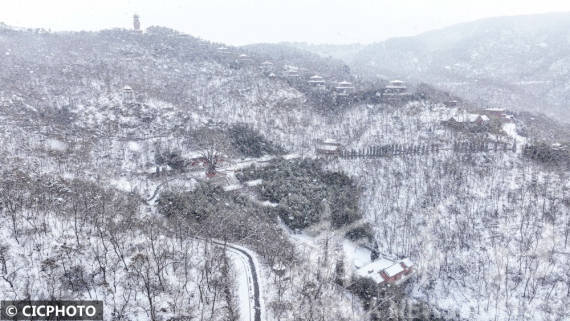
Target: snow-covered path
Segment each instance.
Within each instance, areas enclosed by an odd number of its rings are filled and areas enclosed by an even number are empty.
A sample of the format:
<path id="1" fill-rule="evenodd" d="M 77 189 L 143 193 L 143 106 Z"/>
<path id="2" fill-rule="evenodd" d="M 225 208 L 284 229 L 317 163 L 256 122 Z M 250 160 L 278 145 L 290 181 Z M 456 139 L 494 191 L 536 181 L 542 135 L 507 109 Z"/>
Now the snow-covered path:
<path id="1" fill-rule="evenodd" d="M 517 131 L 517 127 L 515 123 L 509 123 L 511 122 L 503 124 L 502 128 L 505 133 L 509 136 L 516 140 L 517 144 L 525 144 L 528 140 L 524 137 L 519 135 Z"/>
<path id="2" fill-rule="evenodd" d="M 238 253 L 228 249 L 228 255 L 231 259 L 234 268 L 237 285 L 237 291 L 238 305 L 241 321 L 255 321 L 254 319 L 255 313 L 252 304 L 254 304 L 253 291 L 250 276 L 248 263 L 246 258 Z"/>
<path id="3" fill-rule="evenodd" d="M 262 321 L 262 311 L 263 301 L 260 295 L 260 281 L 258 278 L 259 265 L 254 254 L 248 250 L 238 245 L 229 243 L 225 243 L 216 240 L 212 240 L 213 244 L 224 247 L 232 260 L 236 274 L 238 289 L 237 295 L 241 321 Z"/>

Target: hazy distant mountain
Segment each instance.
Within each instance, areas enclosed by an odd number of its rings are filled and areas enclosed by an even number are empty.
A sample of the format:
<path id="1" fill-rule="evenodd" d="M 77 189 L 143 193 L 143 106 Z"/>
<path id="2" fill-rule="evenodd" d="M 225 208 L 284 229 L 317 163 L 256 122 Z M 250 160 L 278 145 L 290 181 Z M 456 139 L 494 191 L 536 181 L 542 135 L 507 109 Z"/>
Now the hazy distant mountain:
<path id="1" fill-rule="evenodd" d="M 284 44 L 292 46 L 312 52 L 319 55 L 323 57 L 331 58 L 340 59 L 347 61 L 351 59 L 361 50 L 365 47 L 365 45 L 356 43 L 354 44 L 343 44 L 339 45 L 333 44 L 312 44 L 301 42 L 294 42 L 292 43 L 284 43 Z"/>
<path id="2" fill-rule="evenodd" d="M 293 65 L 303 69 L 317 71 L 325 76 L 341 79 L 346 79 L 351 78 L 350 70 L 344 61 L 340 59 L 325 59 L 315 51 L 304 48 L 297 43 L 293 44 L 285 43 L 275 44 L 262 43 L 244 46 L 242 48 L 250 52 L 263 57 L 286 64 Z"/>
<path id="3" fill-rule="evenodd" d="M 570 121 L 570 114 L 568 110 L 570 102 L 570 12 L 535 15 L 491 18 L 468 23 L 460 24 L 410 37 L 392 39 L 365 47 L 351 58 L 345 57 L 353 69 L 369 75 L 385 77 L 399 77 L 422 80 L 471 100 L 494 106 L 538 112 L 542 112 L 566 121 Z"/>

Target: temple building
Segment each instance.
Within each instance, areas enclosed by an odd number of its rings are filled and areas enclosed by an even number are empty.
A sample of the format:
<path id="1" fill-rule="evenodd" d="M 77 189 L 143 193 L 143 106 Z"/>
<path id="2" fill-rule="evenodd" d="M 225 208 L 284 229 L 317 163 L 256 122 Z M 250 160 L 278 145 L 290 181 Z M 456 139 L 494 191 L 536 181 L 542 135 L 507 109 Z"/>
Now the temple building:
<path id="1" fill-rule="evenodd" d="M 284 76 L 290 78 L 295 78 L 299 77 L 299 68 L 295 66 L 287 65 L 285 66 L 284 67 Z"/>
<path id="2" fill-rule="evenodd" d="M 354 87 L 352 83 L 347 81 L 340 81 L 342 82 L 338 82 L 337 86 L 335 88 L 335 92 L 340 96 L 347 96 L 352 93 L 353 93 L 355 88 Z"/>
<path id="3" fill-rule="evenodd" d="M 324 78 L 318 75 L 314 75 L 313 77 L 312 75 L 308 81 L 308 84 L 312 86 L 314 88 L 320 89 L 324 89 L 325 87 L 325 82 Z"/>
<path id="4" fill-rule="evenodd" d="M 125 86 L 122 90 L 122 102 L 125 104 L 129 104 L 134 103 L 136 102 L 136 98 L 134 90 L 129 86 Z"/>
<path id="5" fill-rule="evenodd" d="M 393 80 L 387 85 L 386 85 L 383 92 L 384 96 L 397 96 L 405 94 L 407 91 L 407 87 L 403 81 L 399 80 Z"/>
<path id="6" fill-rule="evenodd" d="M 240 54 L 237 59 L 238 62 L 243 65 L 248 65 L 252 63 L 253 61 L 253 59 L 247 55 L 245 54 Z"/>
<path id="7" fill-rule="evenodd" d="M 273 68 L 274 64 L 272 62 L 268 61 L 265 61 L 260 64 L 260 68 L 264 71 L 268 72 L 273 70 Z"/>

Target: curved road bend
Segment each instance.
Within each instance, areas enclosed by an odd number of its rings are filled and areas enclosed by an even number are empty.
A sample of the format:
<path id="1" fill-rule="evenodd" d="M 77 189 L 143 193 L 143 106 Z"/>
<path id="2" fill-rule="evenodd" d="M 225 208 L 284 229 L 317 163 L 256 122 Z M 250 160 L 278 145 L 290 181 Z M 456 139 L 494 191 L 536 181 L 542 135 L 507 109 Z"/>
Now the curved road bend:
<path id="1" fill-rule="evenodd" d="M 253 305 L 255 312 L 253 321 L 261 321 L 261 314 L 260 293 L 258 277 L 257 270 L 253 259 L 251 255 L 245 250 L 236 245 L 229 243 L 225 243 L 215 240 L 211 240 L 212 243 L 226 248 L 235 253 L 245 258 L 249 266 L 248 271 L 253 284 Z M 244 313 L 244 310 L 239 312 Z M 251 309 L 249 313 L 251 314 Z M 251 315 L 249 319 L 251 320 Z"/>

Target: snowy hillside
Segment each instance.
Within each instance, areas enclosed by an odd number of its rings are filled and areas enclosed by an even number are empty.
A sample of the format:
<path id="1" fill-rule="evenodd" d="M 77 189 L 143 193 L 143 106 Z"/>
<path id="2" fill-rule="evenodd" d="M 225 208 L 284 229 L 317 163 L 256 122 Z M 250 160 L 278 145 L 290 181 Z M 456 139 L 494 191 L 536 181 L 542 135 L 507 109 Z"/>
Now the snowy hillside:
<path id="1" fill-rule="evenodd" d="M 0 293 L 7 298 L 101 298 L 106 304 L 106 318 L 118 320 L 162 320 L 198 317 L 209 320 L 235 320 L 246 312 L 237 310 L 252 302 L 244 302 L 242 278 L 243 268 L 233 266 L 224 253 L 207 240 L 212 237 L 238 242 L 254 250 L 264 263 L 259 273 L 263 301 L 267 302 L 263 312 L 265 321 L 276 315 L 293 321 L 314 305 L 292 306 L 304 293 L 308 284 L 315 284 L 322 274 L 307 274 L 315 269 L 295 253 L 273 217 L 265 215 L 264 208 L 240 192 L 224 192 L 233 183 L 235 170 L 277 157 L 287 151 L 312 152 L 312 139 L 328 135 L 325 131 L 310 135 L 310 127 L 327 118 L 317 114 L 305 96 L 281 77 L 270 77 L 258 66 L 264 59 L 255 57 L 246 63 L 235 63 L 244 52 L 203 41 L 163 28 L 149 28 L 144 34 L 120 29 L 93 33 L 50 33 L 8 30 L 0 34 L 0 47 L 6 59 L 2 59 L 0 102 L 1 153 L 3 157 L 3 185 L 0 265 L 1 269 Z M 216 211 L 206 207 L 195 210 L 208 220 L 197 222 L 180 216 L 181 210 L 175 210 L 176 217 L 165 217 L 166 200 L 182 193 L 197 194 L 201 187 L 207 190 L 202 196 L 215 198 Z M 333 306 L 349 300 L 331 283 L 311 295 L 311 301 L 320 302 L 315 314 L 328 315 L 334 310 L 340 319 L 356 319 L 361 311 L 358 305 L 351 311 Z M 302 277 L 304 282 L 278 280 L 271 268 L 277 261 L 286 262 L 288 274 Z M 208 151 L 216 151 L 216 177 L 208 178 L 205 158 Z M 273 287 L 275 281 L 288 288 L 276 292 Z"/>
<path id="2" fill-rule="evenodd" d="M 452 92 L 469 100 L 494 107 L 540 112 L 569 123 L 568 115 L 570 58 L 570 15 L 566 13 L 491 18 L 452 26 L 424 33 L 414 37 L 396 38 L 365 46 L 356 53 L 343 58 L 352 69 L 368 76 L 386 78 L 402 78 L 412 81 L 424 81 L 440 89 Z M 319 52 L 319 47 L 303 46 L 303 48 Z"/>
<path id="3" fill-rule="evenodd" d="M 568 302 L 568 259 L 569 181 L 568 170 L 549 170 L 515 153 L 456 153 L 452 152 L 383 159 L 346 159 L 333 162 L 330 168 L 344 171 L 359 178 L 361 185 L 365 187 L 361 204 L 365 217 L 372 222 L 381 253 L 411 258 L 419 264 L 417 278 L 409 288 L 411 296 L 453 312 L 469 320 L 546 320 L 550 319 L 563 320 L 568 317 L 566 306 Z M 399 131 L 397 135 L 390 131 L 382 138 L 391 141 L 401 141 L 402 134 L 422 132 L 422 127 L 430 130 L 430 139 L 440 137 L 444 142 L 448 136 L 458 134 L 438 126 L 438 114 L 431 112 L 431 117 L 422 116 L 421 126 Z M 516 125 L 510 122 L 505 131 L 515 139 L 521 139 L 515 131 L 507 129 Z M 416 121 L 415 117 L 404 119 L 404 124 Z M 383 115 L 393 119 L 394 114 Z"/>
<path id="4" fill-rule="evenodd" d="M 244 310 L 260 312 L 262 321 L 404 319 L 393 306 L 420 306 L 429 308 L 428 320 L 568 320 L 569 286 L 568 262 L 570 221 L 568 134 L 544 119 L 495 109 L 478 108 L 460 103 L 448 107 L 429 95 L 412 92 L 399 102 L 376 99 L 380 84 L 366 81 L 337 62 L 294 51 L 281 53 L 277 47 L 230 48 L 155 26 L 144 31 L 110 30 L 100 32 L 56 33 L 7 29 L 0 31 L 0 151 L 3 175 L 0 180 L 0 293 L 7 298 L 98 298 L 105 302 L 107 320 L 244 320 Z M 372 260 L 370 252 L 392 262 L 405 259 L 415 261 L 416 269 L 406 280 L 380 293 L 366 278 L 358 279 L 357 268 Z M 307 83 L 317 73 L 331 80 L 351 79 L 355 91 L 344 95 L 330 85 L 315 89 Z M 255 282 L 244 258 L 222 250 L 225 243 L 245 249 L 257 266 Z M 324 155 L 315 147 L 328 142 L 344 152 Z M 245 291 L 257 284 L 258 296 Z M 286 72 L 298 72 L 293 80 Z"/>

